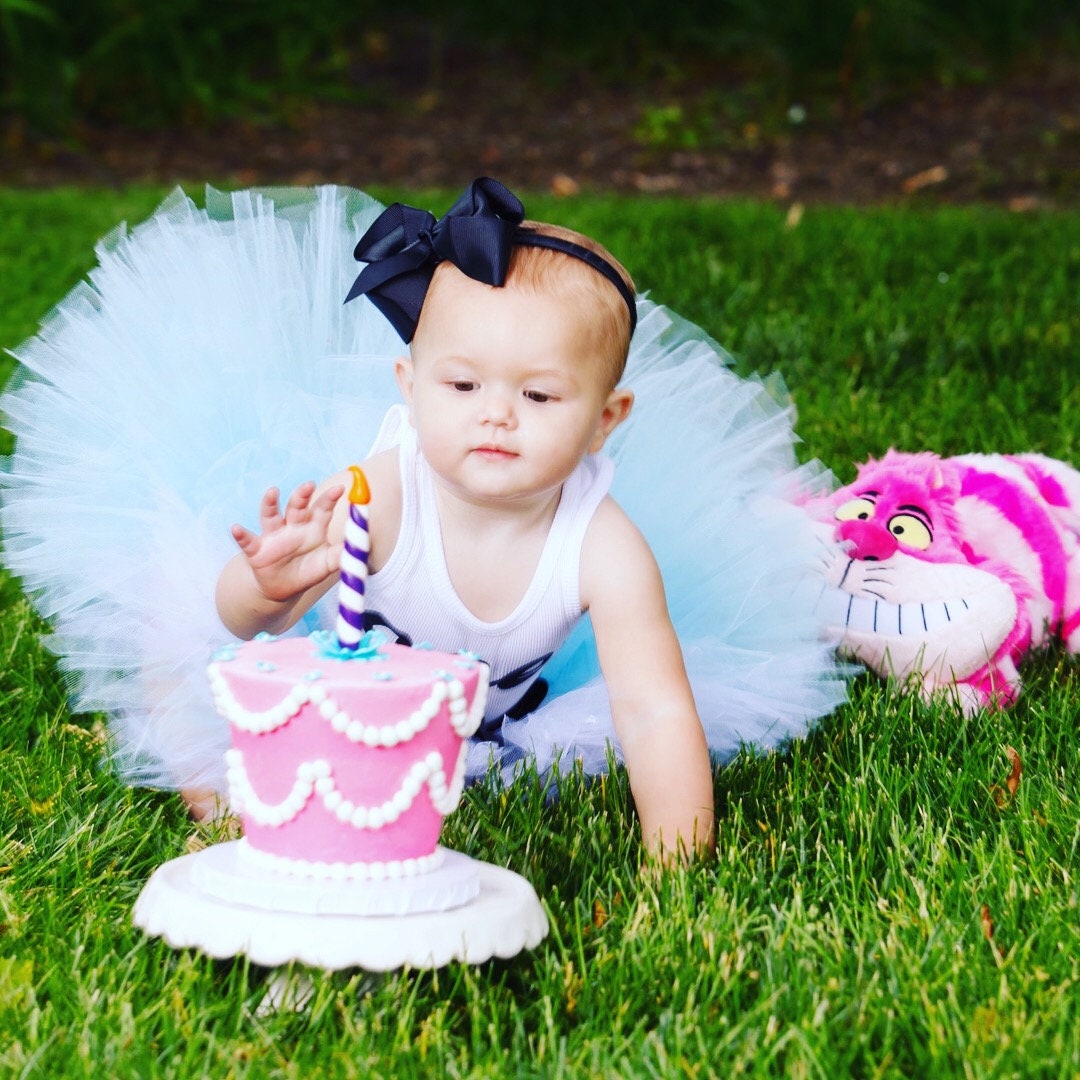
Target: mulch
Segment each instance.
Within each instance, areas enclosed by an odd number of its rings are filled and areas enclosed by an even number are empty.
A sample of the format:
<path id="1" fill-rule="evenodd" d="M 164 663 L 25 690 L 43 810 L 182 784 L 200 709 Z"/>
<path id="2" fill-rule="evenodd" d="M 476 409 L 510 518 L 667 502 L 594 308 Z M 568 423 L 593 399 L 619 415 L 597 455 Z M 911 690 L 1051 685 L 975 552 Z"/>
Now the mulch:
<path id="1" fill-rule="evenodd" d="M 212 126 L 193 124 L 139 130 L 118 126 L 84 126 L 65 140 L 33 138 L 19 124 L 9 124 L 3 138 L 0 184 L 30 187 L 63 184 L 115 186 L 135 182 L 239 185 L 341 183 L 365 187 L 460 187 L 475 175 L 493 174 L 515 188 L 571 195 L 579 191 L 753 197 L 793 202 L 842 204 L 983 202 L 1021 211 L 1080 206 L 1080 65 L 1064 60 L 1041 60 L 992 83 L 957 86 L 928 85 L 896 102 L 794 106 L 777 116 L 726 122 L 708 112 L 717 99 L 704 80 L 655 80 L 621 88 L 586 79 L 553 87 L 490 65 L 442 75 L 437 83 L 391 85 L 381 104 L 351 105 L 310 103 L 294 109 L 289 123 L 223 122 Z M 708 138 L 693 138 L 704 127 Z"/>

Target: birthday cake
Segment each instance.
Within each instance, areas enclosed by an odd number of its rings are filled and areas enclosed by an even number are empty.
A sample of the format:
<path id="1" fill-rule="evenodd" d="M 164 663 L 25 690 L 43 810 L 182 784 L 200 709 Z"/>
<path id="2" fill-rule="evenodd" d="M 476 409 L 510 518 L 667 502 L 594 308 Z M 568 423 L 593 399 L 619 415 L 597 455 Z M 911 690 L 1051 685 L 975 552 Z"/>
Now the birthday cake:
<path id="1" fill-rule="evenodd" d="M 547 934 L 548 920 L 531 885 L 515 873 L 438 845 L 443 818 L 458 805 L 465 773 L 466 737 L 478 727 L 487 695 L 488 667 L 471 655 L 397 646 L 371 631 L 346 647 L 330 633 L 277 638 L 267 635 L 218 651 L 208 671 L 219 711 L 230 723 L 232 747 L 228 754 L 229 798 L 242 820 L 244 836 L 174 859 L 155 870 L 132 911 L 135 924 L 178 948 L 197 946 L 216 958 L 245 953 L 256 963 L 271 967 L 294 961 L 331 970 L 355 966 L 381 971 L 405 966 L 438 967 L 457 959 L 476 964 L 535 946 Z"/>
<path id="2" fill-rule="evenodd" d="M 208 669 L 219 712 L 229 721 L 232 745 L 227 757 L 230 801 L 242 820 L 244 836 L 172 860 L 157 868 L 140 894 L 132 915 L 137 926 L 179 948 L 197 946 L 216 958 L 246 953 L 256 963 L 271 967 L 294 961 L 331 970 L 355 966 L 381 971 L 406 966 L 439 967 L 454 960 L 479 963 L 535 946 L 549 931 L 546 916 L 531 885 L 515 873 L 438 845 L 443 818 L 458 805 L 465 773 L 467 737 L 480 723 L 487 695 L 489 668 L 473 656 L 399 646 L 370 631 L 347 645 L 329 633 L 277 638 L 267 635 L 220 650 Z"/>
<path id="3" fill-rule="evenodd" d="M 286 875 L 342 881 L 410 878 L 437 869 L 447 853 L 437 845 L 443 818 L 457 806 L 463 786 L 467 737 L 478 727 L 486 702 L 488 671 L 476 658 L 390 644 L 372 631 L 351 648 L 344 648 L 328 634 L 277 638 L 266 635 L 220 652 L 208 669 L 217 709 L 230 724 L 231 746 L 227 756 L 230 805 L 243 821 L 243 858 Z"/>
<path id="4" fill-rule="evenodd" d="M 275 638 L 267 633 L 218 651 L 208 669 L 215 704 L 231 728 L 227 770 L 230 807 L 241 816 L 243 836 L 170 861 L 157 869 L 139 896 L 132 915 L 137 925 L 177 947 L 196 945 L 216 957 L 247 953 L 256 963 L 272 966 L 295 960 L 330 969 L 357 965 L 381 971 L 404 965 L 435 968 L 456 959 L 477 963 L 536 945 L 548 931 L 547 919 L 531 885 L 516 874 L 438 845 L 443 819 L 458 806 L 464 782 L 468 737 L 480 726 L 488 691 L 489 668 L 474 656 L 394 644 L 378 632 L 362 629 L 368 540 L 364 507 L 370 495 L 361 469 L 355 467 L 341 563 L 337 632 Z"/>

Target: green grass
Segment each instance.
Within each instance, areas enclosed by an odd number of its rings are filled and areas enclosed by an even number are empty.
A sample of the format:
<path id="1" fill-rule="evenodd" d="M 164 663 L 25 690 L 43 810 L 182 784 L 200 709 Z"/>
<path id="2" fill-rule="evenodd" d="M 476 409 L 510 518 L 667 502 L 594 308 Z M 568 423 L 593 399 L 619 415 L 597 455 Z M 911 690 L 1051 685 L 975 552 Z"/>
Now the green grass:
<path id="1" fill-rule="evenodd" d="M 719 828 L 717 860 L 657 879 L 642 876 L 633 805 L 621 774 L 591 786 L 571 777 L 554 805 L 528 780 L 504 794 L 473 788 L 446 828 L 448 844 L 527 875 L 547 904 L 553 931 L 538 948 L 509 961 L 368 979 L 356 973 L 317 974 L 313 1003 L 303 1013 L 255 1016 L 267 975 L 242 960 L 219 962 L 145 938 L 129 921 L 132 904 L 154 867 L 202 840 L 172 795 L 122 788 L 101 766 L 100 717 L 74 717 L 16 583 L 3 581 L 0 607 L 0 1074 L 16 1076 L 519 1076 L 1080 1077 L 1080 665 L 1054 650 L 1025 665 L 1026 693 L 1011 712 L 965 720 L 866 677 L 855 682 L 851 701 L 785 754 L 741 758 L 715 775 Z M 988 210 L 808 210 L 794 229 L 774 206 L 649 200 L 534 198 L 528 210 L 597 233 L 634 268 L 640 287 L 706 327 L 735 352 L 741 371 L 780 371 L 799 407 L 803 452 L 850 478 L 853 462 L 892 445 L 945 451 L 1038 449 L 1080 462 L 1080 215 L 1015 216 Z M 1 343 L 14 345 L 91 263 L 91 242 L 121 217 L 142 217 L 162 191 L 0 193 Z M 1020 756 L 1020 784 L 1009 795 L 1010 747 Z"/>

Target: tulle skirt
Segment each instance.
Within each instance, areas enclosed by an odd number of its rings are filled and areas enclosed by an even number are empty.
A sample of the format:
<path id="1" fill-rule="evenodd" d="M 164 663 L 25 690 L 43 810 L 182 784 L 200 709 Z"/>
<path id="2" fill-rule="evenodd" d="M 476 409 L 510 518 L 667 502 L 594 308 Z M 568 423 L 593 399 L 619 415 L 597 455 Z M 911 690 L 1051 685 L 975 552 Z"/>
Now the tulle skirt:
<path id="1" fill-rule="evenodd" d="M 47 641 L 68 681 L 74 710 L 108 713 L 112 760 L 131 783 L 222 789 L 228 730 L 213 709 L 205 671 L 210 654 L 231 639 L 216 616 L 213 594 L 218 573 L 235 549 L 228 527 L 237 519 L 253 525 L 262 491 L 322 477 L 365 456 L 397 395 L 392 362 L 404 346 L 366 298 L 342 304 L 357 270 L 352 247 L 383 207 L 355 189 L 326 188 L 209 193 L 203 210 L 178 190 L 146 222 L 101 241 L 96 269 L 46 317 L 38 334 L 14 351 L 20 365 L 0 404 L 15 441 L 0 501 L 5 563 L 52 629 Z M 821 544 L 793 496 L 823 483 L 820 469 L 796 463 L 791 411 L 780 386 L 732 375 L 727 355 L 699 329 L 642 296 L 625 384 L 637 393 L 633 413 L 607 445 L 617 467 L 613 494 L 643 531 L 657 555 L 711 750 L 722 761 L 748 746 L 767 750 L 803 733 L 844 699 L 845 677 L 813 611 L 817 590 L 811 583 Z M 504 724 L 502 741 L 472 747 L 470 774 L 498 767 L 507 780 L 521 760 L 601 771 L 617 748 L 587 618 L 547 666 L 549 694 L 535 714 Z"/>

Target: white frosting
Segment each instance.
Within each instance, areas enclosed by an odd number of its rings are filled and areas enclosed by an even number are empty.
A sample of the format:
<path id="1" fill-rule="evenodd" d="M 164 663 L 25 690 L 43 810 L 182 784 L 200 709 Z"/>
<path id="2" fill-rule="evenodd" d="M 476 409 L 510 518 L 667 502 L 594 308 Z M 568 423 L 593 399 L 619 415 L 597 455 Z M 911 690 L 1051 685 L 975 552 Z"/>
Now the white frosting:
<path id="1" fill-rule="evenodd" d="M 460 753 L 448 785 L 442 755 L 434 749 L 412 765 L 398 790 L 392 797 L 377 805 L 359 806 L 344 796 L 337 788 L 330 763 L 322 759 L 299 763 L 290 793 L 281 801 L 273 804 L 265 802 L 254 792 L 241 750 L 234 748 L 225 753 L 231 806 L 259 825 L 277 827 L 293 820 L 302 812 L 312 798 L 318 797 L 326 810 L 343 823 L 358 829 L 375 830 L 392 823 L 409 810 L 426 783 L 432 804 L 444 816 L 455 809 L 460 799 L 464 780 L 465 754 Z"/>
<path id="2" fill-rule="evenodd" d="M 445 850 L 438 847 L 430 855 L 400 860 L 353 863 L 336 862 L 330 863 L 298 859 L 272 854 L 255 848 L 244 838 L 240 839 L 237 851 L 242 859 L 256 866 L 293 876 L 316 877 L 342 881 L 359 880 L 375 881 L 408 878 L 431 872 L 441 865 L 445 857 Z"/>
<path id="3" fill-rule="evenodd" d="M 217 662 L 209 667 L 209 678 L 216 707 L 222 716 L 241 730 L 255 734 L 268 733 L 284 725 L 309 702 L 317 706 L 320 714 L 351 741 L 374 747 L 391 747 L 409 741 L 426 728 L 438 714 L 442 701 L 447 701 L 451 726 L 464 739 L 476 730 L 483 716 L 487 672 L 482 668 L 472 708 L 466 702 L 463 684 L 457 679 L 435 681 L 426 700 L 405 719 L 382 725 L 370 725 L 349 716 L 327 692 L 325 688 L 317 683 L 298 681 L 277 704 L 260 712 L 250 711 L 240 704 L 232 694 Z"/>
<path id="4" fill-rule="evenodd" d="M 438 797 L 432 792 L 432 802 L 436 810 L 444 816 L 450 814 L 458 805 L 464 789 L 465 772 L 469 753 L 468 743 L 463 743 L 459 751 L 458 758 L 450 785 L 445 789 L 442 796 Z"/>
<path id="5" fill-rule="evenodd" d="M 473 735 L 480 725 L 483 718 L 487 701 L 490 672 L 489 666 L 480 662 L 475 694 L 471 706 L 464 712 L 456 711 L 453 702 L 450 706 L 450 719 L 455 731 L 465 740 Z"/>

